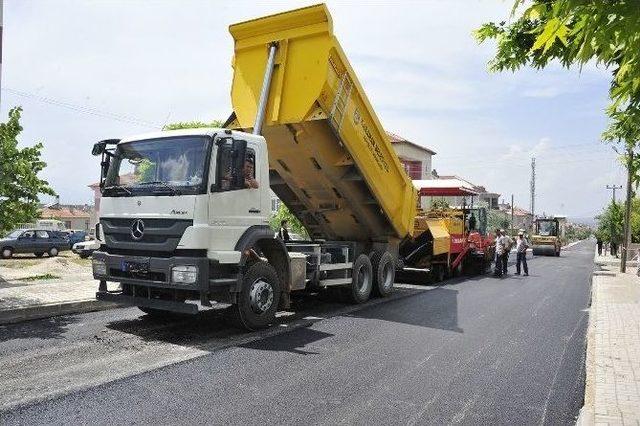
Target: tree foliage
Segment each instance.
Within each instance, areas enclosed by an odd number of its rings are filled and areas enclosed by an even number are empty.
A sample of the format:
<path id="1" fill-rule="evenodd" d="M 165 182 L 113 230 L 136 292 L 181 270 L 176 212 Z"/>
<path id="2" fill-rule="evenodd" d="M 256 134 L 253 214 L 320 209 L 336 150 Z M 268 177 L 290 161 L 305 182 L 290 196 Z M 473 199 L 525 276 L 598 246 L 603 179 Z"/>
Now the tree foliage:
<path id="1" fill-rule="evenodd" d="M 593 231 L 590 227 L 582 225 L 572 224 L 567 224 L 565 231 L 565 235 L 567 242 L 570 242 L 582 240 L 589 238 L 593 233 Z"/>
<path id="2" fill-rule="evenodd" d="M 7 123 L 0 123 L 0 232 L 4 233 L 12 229 L 18 224 L 32 221 L 39 216 L 39 194 L 55 195 L 54 190 L 50 187 L 48 182 L 39 178 L 38 174 L 46 167 L 46 163 L 41 160 L 42 142 L 31 147 L 19 148 L 17 138 L 23 129 L 20 124 L 22 108 L 16 107 L 9 110 L 9 117 Z"/>
<path id="3" fill-rule="evenodd" d="M 214 127 L 219 128 L 223 126 L 223 121 L 218 120 L 214 120 L 210 122 L 204 122 L 195 120 L 197 121 L 191 121 L 171 123 L 164 126 L 162 130 L 174 130 L 196 128 L 205 128 Z"/>
<path id="4" fill-rule="evenodd" d="M 269 218 L 269 224 L 272 229 L 276 232 L 280 229 L 280 225 L 282 220 L 286 220 L 288 224 L 289 231 L 293 232 L 299 235 L 304 239 L 308 239 L 308 232 L 304 226 L 289 210 L 283 203 L 280 203 L 278 210 Z"/>
<path id="5" fill-rule="evenodd" d="M 581 66 L 592 60 L 612 70 L 610 93 L 614 108 L 625 105 L 635 109 L 640 105 L 640 9 L 637 0 L 602 1 L 598 0 L 534 0 L 527 3 L 528 7 L 523 8 L 524 0 L 517 0 L 514 5 L 511 22 L 490 22 L 481 26 L 475 33 L 480 42 L 490 39 L 497 40 L 497 54 L 489 64 L 492 71 L 515 70 L 527 65 L 538 69 L 546 67 L 550 62 L 556 60 L 566 67 L 577 65 Z"/>
<path id="6" fill-rule="evenodd" d="M 610 242 L 611 241 L 618 243 L 622 241 L 623 231 L 624 209 L 622 203 L 613 203 L 613 202 L 607 206 L 600 215 L 595 218 L 598 220 L 598 226 L 596 232 L 596 236 L 600 238 L 604 241 Z"/>
<path id="7" fill-rule="evenodd" d="M 503 229 L 507 230 L 510 229 L 510 222 L 509 217 L 506 212 L 494 209 L 487 209 L 487 232 L 495 232 L 496 229 Z"/>
<path id="8" fill-rule="evenodd" d="M 437 198 L 432 201 L 431 206 L 432 209 L 449 209 L 450 205 L 448 201 L 443 198 Z"/>

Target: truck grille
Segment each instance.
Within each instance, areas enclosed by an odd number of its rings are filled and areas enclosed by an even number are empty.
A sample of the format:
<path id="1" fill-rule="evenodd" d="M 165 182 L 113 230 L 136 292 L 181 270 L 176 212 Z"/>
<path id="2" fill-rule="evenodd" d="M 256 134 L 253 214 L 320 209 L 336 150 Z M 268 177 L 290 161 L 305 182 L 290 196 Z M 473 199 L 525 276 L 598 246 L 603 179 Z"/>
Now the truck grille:
<path id="1" fill-rule="evenodd" d="M 132 219 L 124 218 L 101 218 L 100 223 L 103 229 L 106 246 L 113 249 L 136 250 L 141 250 L 161 252 L 171 252 L 175 251 L 180 240 L 186 229 L 194 224 L 192 220 L 176 219 L 154 219 L 136 218 Z M 142 237 L 136 240 L 132 234 L 132 228 L 137 220 L 142 220 L 143 224 L 143 228 Z"/>

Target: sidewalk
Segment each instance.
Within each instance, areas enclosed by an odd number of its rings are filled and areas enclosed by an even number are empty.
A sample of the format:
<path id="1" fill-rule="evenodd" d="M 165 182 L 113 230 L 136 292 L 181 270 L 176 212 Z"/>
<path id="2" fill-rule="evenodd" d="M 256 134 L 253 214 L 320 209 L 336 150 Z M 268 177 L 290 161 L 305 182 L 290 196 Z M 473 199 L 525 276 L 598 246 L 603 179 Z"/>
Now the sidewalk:
<path id="1" fill-rule="evenodd" d="M 594 272 L 592 287 L 592 300 L 587 348 L 585 403 L 578 421 L 579 425 L 603 424 L 640 425 L 640 279 L 635 275 L 636 271 L 635 267 L 625 274 L 620 274 L 615 266 L 604 266 L 602 271 Z"/>
<path id="2" fill-rule="evenodd" d="M 608 253 L 599 256 L 596 251 L 594 255 L 594 262 L 596 265 L 607 266 L 616 266 L 619 268 L 621 261 L 620 257 L 616 258 L 617 257 L 612 256 Z M 627 261 L 627 267 L 633 267 L 635 273 L 635 269 L 638 265 L 638 260 L 633 260 L 637 254 L 634 252 L 629 254 L 630 255 Z"/>
<path id="3" fill-rule="evenodd" d="M 11 323 L 66 314 L 86 312 L 113 308 L 119 305 L 95 300 L 95 295 L 97 288 L 97 280 L 81 277 L 86 279 L 67 281 L 54 280 L 40 281 L 36 283 L 17 280 L 0 280 L 0 324 Z"/>

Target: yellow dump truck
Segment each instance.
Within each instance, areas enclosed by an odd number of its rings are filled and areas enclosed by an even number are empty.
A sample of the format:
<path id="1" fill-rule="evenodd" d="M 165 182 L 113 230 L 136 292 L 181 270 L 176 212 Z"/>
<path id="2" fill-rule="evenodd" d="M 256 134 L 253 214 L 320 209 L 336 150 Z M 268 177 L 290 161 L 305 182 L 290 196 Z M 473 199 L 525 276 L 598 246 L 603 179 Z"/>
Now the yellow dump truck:
<path id="1" fill-rule="evenodd" d="M 273 323 L 277 308 L 288 308 L 291 292 L 339 287 L 354 303 L 363 303 L 372 293 L 386 297 L 393 289 L 399 243 L 413 232 L 417 195 L 333 32 L 331 18 L 323 4 L 232 25 L 229 30 L 234 40 L 232 100 L 233 113 L 223 129 L 193 129 L 158 133 L 98 142 L 92 152 L 102 157 L 102 203 L 98 235 L 103 244 L 93 256 L 93 276 L 100 281 L 97 298 L 138 306 L 150 315 L 162 315 L 167 311 L 195 313 L 210 306 L 212 301 L 231 303 L 230 316 L 238 325 L 252 330 Z M 313 241 L 281 241 L 267 225 L 272 189 L 309 230 Z M 108 291 L 109 281 L 120 282 L 119 290 Z"/>

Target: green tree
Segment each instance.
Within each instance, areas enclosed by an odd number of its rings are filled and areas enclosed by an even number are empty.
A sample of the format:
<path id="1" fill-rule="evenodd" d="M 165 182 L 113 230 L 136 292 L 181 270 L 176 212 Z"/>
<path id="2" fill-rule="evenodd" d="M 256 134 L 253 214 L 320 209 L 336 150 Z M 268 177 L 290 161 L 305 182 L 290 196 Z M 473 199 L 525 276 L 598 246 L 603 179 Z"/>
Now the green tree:
<path id="1" fill-rule="evenodd" d="M 269 224 L 272 229 L 277 232 L 280 228 L 281 220 L 287 220 L 288 224 L 289 230 L 299 235 L 305 239 L 309 238 L 308 232 L 304 226 L 289 210 L 282 202 L 277 211 L 270 216 L 269 220 Z"/>
<path id="2" fill-rule="evenodd" d="M 506 212 L 494 209 L 487 209 L 487 232 L 495 232 L 496 229 L 504 229 L 509 231 L 510 227 L 510 222 L 509 217 Z"/>
<path id="3" fill-rule="evenodd" d="M 171 123 L 164 126 L 162 130 L 174 130 L 196 128 L 200 128 L 215 127 L 219 128 L 223 126 L 223 121 L 218 120 L 214 120 L 210 122 L 194 121 L 181 122 Z"/>
<path id="4" fill-rule="evenodd" d="M 567 68 L 573 65 L 581 66 L 592 60 L 612 70 L 610 93 L 614 107 L 625 105 L 635 109 L 640 105 L 640 10 L 637 0 L 602 1 L 598 0 L 534 0 L 527 3 L 528 7 L 523 8 L 524 0 L 516 0 L 512 12 L 512 18 L 509 23 L 502 22 L 498 23 L 490 22 L 481 26 L 475 33 L 480 42 L 490 39 L 497 40 L 497 53 L 489 65 L 492 71 L 515 70 L 527 65 L 538 69 L 543 68 L 553 61 L 557 61 Z"/>
<path id="5" fill-rule="evenodd" d="M 55 195 L 54 190 L 50 187 L 48 182 L 39 178 L 38 174 L 46 167 L 46 163 L 41 160 L 42 142 L 31 147 L 19 148 L 17 138 L 23 129 L 20 124 L 22 108 L 17 107 L 10 109 L 7 123 L 0 123 L 0 201 L 0 233 L 4 233 L 12 229 L 18 224 L 32 221 L 39 216 L 39 194 Z"/>
<path id="6" fill-rule="evenodd" d="M 599 236 L 605 241 L 612 241 L 618 243 L 622 241 L 623 232 L 624 210 L 622 203 L 613 203 L 613 202 L 607 206 L 600 215 L 595 218 L 598 220 L 597 235 Z"/>
<path id="7" fill-rule="evenodd" d="M 443 198 L 437 198 L 432 201 L 431 205 L 431 209 L 449 209 L 450 205 L 448 201 L 447 201 Z"/>

